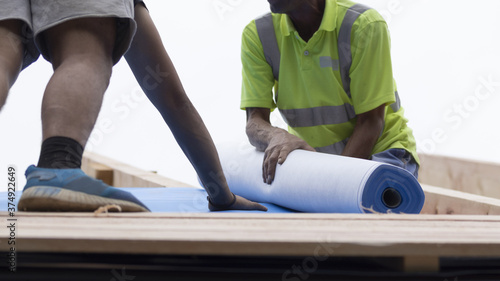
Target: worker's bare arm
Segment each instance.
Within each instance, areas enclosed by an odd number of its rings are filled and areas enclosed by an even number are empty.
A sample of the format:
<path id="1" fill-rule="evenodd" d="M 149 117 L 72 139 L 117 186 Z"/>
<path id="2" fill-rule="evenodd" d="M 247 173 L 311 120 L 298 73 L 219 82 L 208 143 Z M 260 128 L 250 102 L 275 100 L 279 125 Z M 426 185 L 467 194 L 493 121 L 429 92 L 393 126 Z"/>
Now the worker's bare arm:
<path id="1" fill-rule="evenodd" d="M 158 110 L 171 130 L 179 145 L 195 169 L 209 196 L 212 203 L 222 207 L 217 209 L 268 210 L 263 206 L 238 196 L 234 197 L 230 191 L 226 182 L 214 143 L 203 121 L 186 94 L 172 62 L 164 47 L 159 34 L 146 8 L 141 5 L 136 5 L 135 12 L 135 18 L 138 28 L 131 46 L 125 57 L 139 84 L 148 97 Z"/>
<path id="2" fill-rule="evenodd" d="M 285 130 L 272 126 L 269 120 L 270 113 L 270 109 L 264 108 L 246 108 L 247 118 L 246 132 L 250 142 L 254 146 L 258 149 L 265 152 L 263 164 L 263 179 L 265 183 L 271 184 L 274 180 L 277 164 L 283 164 L 290 152 L 297 149 L 302 149 L 311 151 L 315 151 L 313 148 L 300 138 L 289 133 Z"/>
<path id="3" fill-rule="evenodd" d="M 270 109 L 264 108 L 247 108 L 246 110 L 247 118 L 246 133 L 248 137 L 251 144 L 261 151 L 265 151 L 267 148 L 273 136 L 274 135 L 284 130 L 272 126 L 269 119 L 270 115 Z"/>
<path id="4" fill-rule="evenodd" d="M 374 109 L 365 113 L 358 115 L 355 127 L 353 133 L 348 142 L 342 154 L 343 156 L 356 157 L 356 158 L 369 159 L 371 156 L 372 151 L 384 127 L 385 105 L 382 105 Z"/>

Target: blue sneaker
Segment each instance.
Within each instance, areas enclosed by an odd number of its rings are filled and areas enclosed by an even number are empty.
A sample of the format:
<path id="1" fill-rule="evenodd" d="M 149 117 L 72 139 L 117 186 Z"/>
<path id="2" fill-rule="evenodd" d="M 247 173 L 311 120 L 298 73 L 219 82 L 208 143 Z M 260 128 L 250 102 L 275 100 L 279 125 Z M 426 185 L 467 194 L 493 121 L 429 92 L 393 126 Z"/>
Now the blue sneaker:
<path id="1" fill-rule="evenodd" d="M 42 211 L 65 212 L 88 212 L 94 211 L 100 207 L 113 204 L 120 206 L 122 211 L 127 212 L 150 212 L 148 208 L 130 193 L 107 185 L 100 181 L 87 176 L 81 169 L 53 169 L 41 168 L 31 165 L 26 171 L 27 184 L 24 189 L 18 205 L 18 211 Z"/>

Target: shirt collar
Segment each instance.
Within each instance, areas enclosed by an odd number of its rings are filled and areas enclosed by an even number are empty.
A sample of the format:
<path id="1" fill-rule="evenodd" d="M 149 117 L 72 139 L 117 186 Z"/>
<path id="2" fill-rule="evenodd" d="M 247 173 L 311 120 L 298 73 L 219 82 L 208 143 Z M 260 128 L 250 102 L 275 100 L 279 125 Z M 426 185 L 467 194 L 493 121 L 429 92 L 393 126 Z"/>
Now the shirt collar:
<path id="1" fill-rule="evenodd" d="M 324 13 L 322 21 L 318 30 L 333 31 L 336 29 L 337 13 L 337 0 L 326 0 Z M 281 18 L 281 22 L 280 23 L 281 27 L 281 31 L 284 36 L 288 36 L 289 35 L 296 30 L 295 26 L 288 15 L 283 14 Z"/>

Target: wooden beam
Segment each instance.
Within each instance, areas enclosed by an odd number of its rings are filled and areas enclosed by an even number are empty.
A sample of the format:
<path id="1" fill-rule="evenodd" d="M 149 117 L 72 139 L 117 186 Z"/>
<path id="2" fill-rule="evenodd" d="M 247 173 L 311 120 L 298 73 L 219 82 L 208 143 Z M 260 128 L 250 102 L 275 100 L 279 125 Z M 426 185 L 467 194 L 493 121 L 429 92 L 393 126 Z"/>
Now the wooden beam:
<path id="1" fill-rule="evenodd" d="M 421 167 L 419 173 L 419 181 L 422 183 L 456 190 L 484 196 L 500 199 L 500 164 L 468 160 L 445 156 L 423 154 L 419 156 L 421 160 Z"/>
<path id="2" fill-rule="evenodd" d="M 486 197 L 468 193 L 439 187 L 435 187 L 430 185 L 422 184 L 422 187 L 426 196 L 424 205 L 421 214 L 459 214 L 482 215 L 500 215 L 500 200 L 498 199 Z"/>
<path id="3" fill-rule="evenodd" d="M 16 216 L 18 225 L 17 235 L 22 242 L 16 248 L 18 252 L 75 253 L 151 254 L 174 255 L 299 256 L 324 258 L 331 256 L 400 257 L 405 258 L 405 269 L 410 271 L 439 269 L 438 257 L 487 257 L 500 258 L 500 216 L 397 215 L 361 214 L 281 214 L 249 213 L 207 213 L 203 214 L 189 213 L 180 214 L 154 213 L 91 214 L 85 213 L 32 213 L 18 212 Z M 5 247 L 7 235 L 1 235 L 0 246 Z M 0 215 L 5 222 L 8 213 L 2 212 Z"/>
<path id="4" fill-rule="evenodd" d="M 106 180 L 112 182 L 112 185 L 116 187 L 192 187 L 194 186 L 178 181 L 159 175 L 154 172 L 145 171 L 115 160 L 90 152 L 85 152 L 82 162 L 82 169 L 88 174 L 106 182 Z M 110 173 L 112 173 L 112 179 L 110 179 Z"/>
<path id="5" fill-rule="evenodd" d="M 100 163 L 94 162 L 87 162 L 84 166 L 84 170 L 86 174 L 94 178 L 102 180 L 105 183 L 111 186 L 115 186 L 113 181 L 114 177 L 114 173 L 113 169 L 107 166 Z"/>

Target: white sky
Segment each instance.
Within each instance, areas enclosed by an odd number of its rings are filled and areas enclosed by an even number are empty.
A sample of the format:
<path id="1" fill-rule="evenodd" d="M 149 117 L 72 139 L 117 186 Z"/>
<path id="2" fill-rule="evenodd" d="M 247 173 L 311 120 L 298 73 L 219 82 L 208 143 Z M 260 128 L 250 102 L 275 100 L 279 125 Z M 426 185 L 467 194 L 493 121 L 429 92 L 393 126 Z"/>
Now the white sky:
<path id="1" fill-rule="evenodd" d="M 365 0 L 359 1 L 378 10 L 387 20 L 391 31 L 393 67 L 400 96 L 421 151 L 429 153 L 454 156 L 500 163 L 500 136 L 497 111 L 500 101 L 500 1 L 492 0 L 442 0 L 438 1 L 420 0 Z M 188 94 L 203 118 L 216 143 L 245 140 L 244 128 L 245 114 L 239 108 L 241 82 L 240 45 L 241 31 L 252 19 L 268 11 L 268 3 L 264 0 L 206 0 L 172 1 L 148 0 L 147 4 Z M 122 60 L 115 66 L 111 83 L 108 89 L 99 119 L 88 146 L 88 150 L 194 185 L 198 185 L 195 173 L 158 113 L 141 92 L 126 62 Z M 9 163 L 17 166 L 19 185 L 21 189 L 25 182 L 23 175 L 26 166 L 37 163 L 41 140 L 40 106 L 44 88 L 52 72 L 51 66 L 42 58 L 23 72 L 12 89 L 6 105 L 0 113 L 0 180 Z M 283 122 L 275 115 L 272 119 L 279 125 Z"/>

